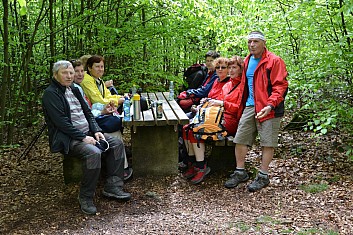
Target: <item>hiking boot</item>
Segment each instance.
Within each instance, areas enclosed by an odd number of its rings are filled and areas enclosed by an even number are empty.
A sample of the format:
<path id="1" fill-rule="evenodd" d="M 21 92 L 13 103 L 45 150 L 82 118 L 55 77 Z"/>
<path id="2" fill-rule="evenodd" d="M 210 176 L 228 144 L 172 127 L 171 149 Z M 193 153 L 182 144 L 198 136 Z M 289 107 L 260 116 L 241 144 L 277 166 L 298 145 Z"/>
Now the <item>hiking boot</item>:
<path id="1" fill-rule="evenodd" d="M 205 165 L 203 169 L 197 168 L 195 168 L 196 175 L 191 179 L 191 183 L 196 184 L 197 184 L 203 181 L 204 177 L 208 174 L 210 173 L 211 169 Z"/>
<path id="2" fill-rule="evenodd" d="M 259 190 L 269 185 L 270 181 L 268 176 L 266 175 L 264 175 L 258 174 L 254 181 L 247 186 L 247 187 L 250 192 L 254 192 Z"/>
<path id="3" fill-rule="evenodd" d="M 95 215 L 97 213 L 97 209 L 94 204 L 92 199 L 85 199 L 78 197 L 78 199 L 81 211 L 86 214 L 91 215 Z"/>
<path id="4" fill-rule="evenodd" d="M 120 187 L 117 187 L 109 189 L 104 189 L 102 193 L 104 196 L 116 199 L 121 200 L 127 201 L 130 200 L 131 196 L 131 194 L 123 191 L 124 190 Z"/>
<path id="5" fill-rule="evenodd" d="M 195 171 L 195 167 L 192 165 L 194 164 L 188 163 L 188 169 L 183 173 L 183 177 L 187 179 L 189 179 L 195 176 L 197 172 Z"/>
<path id="6" fill-rule="evenodd" d="M 239 184 L 243 182 L 245 182 L 249 180 L 249 175 L 244 171 L 239 171 L 235 170 L 233 174 L 232 173 L 231 178 L 226 181 L 224 185 L 227 188 L 233 188 L 237 186 Z"/>
<path id="7" fill-rule="evenodd" d="M 124 177 L 123 175 L 124 181 L 126 181 L 131 178 L 131 177 L 133 173 L 133 169 L 130 167 L 128 167 L 124 169 Z"/>

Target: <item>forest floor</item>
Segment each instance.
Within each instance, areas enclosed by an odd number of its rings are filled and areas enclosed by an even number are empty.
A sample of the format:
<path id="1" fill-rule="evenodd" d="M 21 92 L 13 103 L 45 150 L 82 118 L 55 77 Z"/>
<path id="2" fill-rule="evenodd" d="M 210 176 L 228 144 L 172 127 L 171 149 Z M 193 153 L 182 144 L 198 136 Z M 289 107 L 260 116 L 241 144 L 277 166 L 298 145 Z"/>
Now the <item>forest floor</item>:
<path id="1" fill-rule="evenodd" d="M 315 138 L 313 134 L 296 131 L 282 131 L 280 141 L 280 146 L 271 165 L 271 184 L 260 192 L 250 193 L 246 190 L 246 183 L 234 189 L 226 189 L 223 185 L 230 172 L 216 173 L 211 174 L 199 185 L 192 185 L 179 175 L 160 177 L 134 178 L 125 184 L 125 189 L 134 196 L 129 202 L 112 201 L 102 196 L 100 184 L 94 200 L 99 212 L 95 217 L 82 214 L 77 203 L 78 185 L 65 185 L 62 173 L 62 157 L 57 154 L 51 154 L 48 149 L 47 138 L 44 133 L 28 155 L 17 163 L 19 157 L 32 138 L 24 141 L 22 147 L 14 149 L 2 149 L 0 160 L 0 234 L 332 234 L 353 234 L 353 164 L 344 155 L 345 137 L 341 134 L 332 134 Z M 248 155 L 247 165 L 249 169 L 256 169 L 259 164 L 259 148 L 253 148 Z"/>

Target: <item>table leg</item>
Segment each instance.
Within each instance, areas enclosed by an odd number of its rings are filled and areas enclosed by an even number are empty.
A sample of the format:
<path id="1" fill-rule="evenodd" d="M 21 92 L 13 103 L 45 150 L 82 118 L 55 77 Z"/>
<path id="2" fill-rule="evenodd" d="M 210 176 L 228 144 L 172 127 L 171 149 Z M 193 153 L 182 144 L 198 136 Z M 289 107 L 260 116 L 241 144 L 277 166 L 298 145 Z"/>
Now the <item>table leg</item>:
<path id="1" fill-rule="evenodd" d="M 178 135 L 173 126 L 138 126 L 136 129 L 136 133 L 132 132 L 131 136 L 132 140 L 132 155 L 134 175 L 138 176 L 157 175 L 169 175 L 178 173 L 177 167 L 178 157 Z"/>

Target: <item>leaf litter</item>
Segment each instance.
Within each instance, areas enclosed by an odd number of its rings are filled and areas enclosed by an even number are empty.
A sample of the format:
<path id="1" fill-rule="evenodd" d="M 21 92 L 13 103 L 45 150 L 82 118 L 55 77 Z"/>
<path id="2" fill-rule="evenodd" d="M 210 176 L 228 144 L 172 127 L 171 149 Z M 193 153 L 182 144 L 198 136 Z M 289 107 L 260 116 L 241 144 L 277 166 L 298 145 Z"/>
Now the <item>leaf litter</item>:
<path id="1" fill-rule="evenodd" d="M 125 190 L 133 194 L 133 198 L 128 202 L 111 201 L 101 195 L 102 183 L 100 183 L 94 200 L 99 212 L 96 216 L 87 216 L 81 213 L 78 206 L 77 197 L 79 186 L 74 184 L 65 185 L 62 173 L 62 158 L 60 154 L 50 154 L 46 136 L 42 136 L 27 156 L 18 163 L 17 159 L 23 148 L 1 150 L 0 165 L 0 234 L 298 234 L 307 231 L 315 231 L 320 234 L 353 234 L 353 203 L 352 199 L 353 181 L 353 164 L 337 149 L 344 141 L 342 136 L 335 134 L 319 137 L 314 137 L 309 133 L 294 131 L 285 131 L 281 133 L 280 143 L 270 167 L 271 184 L 260 192 L 250 193 L 246 190 L 246 184 L 242 184 L 231 190 L 224 188 L 223 184 L 231 172 L 218 172 L 210 174 L 200 185 L 192 185 L 179 175 L 159 177 L 135 177 L 125 184 Z M 253 147 L 247 157 L 247 165 L 253 172 L 260 164 L 260 147 Z M 303 186 L 320 185 L 327 185 L 326 189 L 314 193 L 304 190 Z M 257 173 L 251 172 L 253 176 Z"/>

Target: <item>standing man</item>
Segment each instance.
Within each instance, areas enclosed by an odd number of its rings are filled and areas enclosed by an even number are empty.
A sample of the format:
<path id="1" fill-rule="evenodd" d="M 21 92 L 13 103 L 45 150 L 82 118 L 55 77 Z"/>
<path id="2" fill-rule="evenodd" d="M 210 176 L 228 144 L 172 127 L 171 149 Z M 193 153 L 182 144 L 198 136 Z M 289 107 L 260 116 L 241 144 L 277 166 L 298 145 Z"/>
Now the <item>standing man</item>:
<path id="1" fill-rule="evenodd" d="M 248 150 L 248 146 L 252 146 L 258 133 L 260 137 L 260 144 L 262 147 L 262 160 L 258 175 L 253 182 L 246 186 L 250 192 L 254 192 L 266 187 L 270 183 L 268 174 L 269 166 L 272 160 L 274 154 L 274 150 L 278 145 L 278 135 L 281 117 L 284 115 L 284 98 L 287 92 L 288 88 L 286 65 L 282 59 L 271 52 L 267 50 L 265 37 L 263 33 L 259 31 L 253 31 L 248 36 L 248 47 L 250 54 L 246 57 L 242 77 L 242 81 L 244 84 L 243 100 L 245 108 L 241 117 L 237 131 L 234 140 L 235 145 L 236 168 L 230 179 L 225 182 L 225 187 L 230 188 L 235 188 L 240 182 L 245 182 L 249 179 L 249 175 L 245 170 L 245 158 Z"/>
<path id="2" fill-rule="evenodd" d="M 51 151 L 64 153 L 69 157 L 79 157 L 82 161 L 83 176 L 81 180 L 80 192 L 78 198 L 81 210 L 85 213 L 91 215 L 96 214 L 97 210 L 93 202 L 94 195 L 101 169 L 101 159 L 105 161 L 106 169 L 106 179 L 103 191 L 104 196 L 121 200 L 129 200 L 131 195 L 123 191 L 123 175 L 125 151 L 124 146 L 122 141 L 118 139 L 102 133 L 80 91 L 72 84 L 74 77 L 74 70 L 70 62 L 62 60 L 53 64 L 53 80 L 47 89 L 44 92 L 42 99 L 43 108 L 46 122 L 48 126 L 49 142 Z"/>

